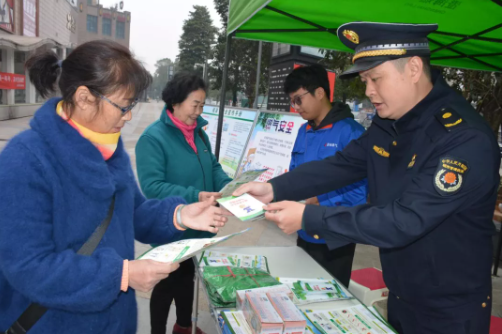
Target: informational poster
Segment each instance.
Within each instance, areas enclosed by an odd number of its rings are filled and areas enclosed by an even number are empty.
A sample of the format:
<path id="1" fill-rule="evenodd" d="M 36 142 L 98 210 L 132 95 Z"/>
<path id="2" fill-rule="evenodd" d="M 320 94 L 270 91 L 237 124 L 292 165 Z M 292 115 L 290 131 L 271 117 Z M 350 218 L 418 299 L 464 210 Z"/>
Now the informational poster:
<path id="1" fill-rule="evenodd" d="M 288 171 L 290 163 L 292 150 L 300 127 L 305 121 L 297 114 L 277 112 L 261 112 L 254 128 L 250 139 L 246 147 L 244 155 L 236 176 L 249 170 L 264 169 L 268 170 L 260 176 L 257 181 L 265 182 Z"/>
<path id="2" fill-rule="evenodd" d="M 257 111 L 251 110 L 231 108 L 227 107 L 225 111 L 219 161 L 224 171 L 229 177 L 234 178 L 239 165 L 240 159 L 244 151 L 247 141 L 252 130 L 257 113 Z M 215 106 L 205 106 L 203 110 L 202 117 L 210 123 L 204 129 L 209 137 L 213 154 L 215 151 L 217 130 L 219 114 L 219 107 Z"/>

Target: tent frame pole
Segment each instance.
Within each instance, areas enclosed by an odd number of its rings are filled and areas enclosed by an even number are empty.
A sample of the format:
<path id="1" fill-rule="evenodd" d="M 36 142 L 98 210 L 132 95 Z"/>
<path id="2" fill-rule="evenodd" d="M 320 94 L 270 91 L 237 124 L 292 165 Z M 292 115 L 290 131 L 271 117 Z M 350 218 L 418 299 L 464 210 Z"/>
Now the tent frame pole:
<path id="1" fill-rule="evenodd" d="M 223 125 L 226 94 L 228 71 L 229 64 L 230 60 L 230 56 L 231 44 L 233 34 L 229 34 L 226 38 L 225 57 L 222 76 L 222 81 L 220 97 L 220 101 L 218 122 L 216 140 L 215 148 L 215 152 L 216 160 L 219 161 L 221 141 Z"/>

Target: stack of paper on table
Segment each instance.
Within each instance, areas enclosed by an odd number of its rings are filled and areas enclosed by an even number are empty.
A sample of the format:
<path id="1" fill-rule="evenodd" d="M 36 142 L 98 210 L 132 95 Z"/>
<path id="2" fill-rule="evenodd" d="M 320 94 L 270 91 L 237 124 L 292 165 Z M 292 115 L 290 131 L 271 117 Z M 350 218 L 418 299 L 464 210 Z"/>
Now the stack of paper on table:
<path id="1" fill-rule="evenodd" d="M 267 259 L 265 256 L 257 255 L 241 254 L 233 253 L 226 253 L 215 251 L 206 251 L 202 253 L 200 261 L 200 267 L 211 266 L 231 266 L 243 268 L 253 268 L 260 269 L 267 272 L 271 272 L 269 270 Z"/>
<path id="2" fill-rule="evenodd" d="M 323 333 L 328 334 L 342 334 L 346 333 L 357 334 L 392 334 L 396 333 L 388 323 L 376 316 L 368 309 L 363 304 L 349 307 L 315 311 L 311 310 L 306 310 L 304 313 L 316 328 Z"/>
<path id="3" fill-rule="evenodd" d="M 249 326 L 242 311 L 237 311 L 230 310 L 226 311 L 221 311 L 221 315 L 223 319 L 223 324 L 222 328 L 223 334 L 252 334 L 251 328 Z"/>
<path id="4" fill-rule="evenodd" d="M 300 305 L 320 302 L 335 301 L 337 300 L 352 299 L 353 297 L 348 291 L 334 280 L 313 279 L 293 278 L 286 278 L 278 277 L 277 280 L 290 288 L 294 296 L 293 301 L 295 304 Z"/>

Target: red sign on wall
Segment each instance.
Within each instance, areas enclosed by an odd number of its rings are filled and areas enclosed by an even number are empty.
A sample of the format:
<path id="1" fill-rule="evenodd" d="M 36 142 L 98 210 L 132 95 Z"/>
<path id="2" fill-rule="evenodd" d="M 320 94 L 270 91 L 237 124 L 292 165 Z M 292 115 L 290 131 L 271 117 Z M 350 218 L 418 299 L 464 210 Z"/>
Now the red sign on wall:
<path id="1" fill-rule="evenodd" d="M 25 80 L 25 75 L 21 75 L 17 74 L 0 72 L 0 89 L 25 89 L 26 79 Z"/>

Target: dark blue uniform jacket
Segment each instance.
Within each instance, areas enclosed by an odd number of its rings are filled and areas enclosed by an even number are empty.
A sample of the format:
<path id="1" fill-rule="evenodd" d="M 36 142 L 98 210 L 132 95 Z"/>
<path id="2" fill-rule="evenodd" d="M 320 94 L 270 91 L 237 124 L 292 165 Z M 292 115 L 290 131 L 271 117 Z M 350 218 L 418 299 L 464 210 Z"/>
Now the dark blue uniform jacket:
<path id="1" fill-rule="evenodd" d="M 494 134 L 479 114 L 437 74 L 433 73 L 433 88 L 427 97 L 397 121 L 375 118 L 371 126 L 360 138 L 353 141 L 343 150 L 323 160 L 300 165 L 293 171 L 272 180 L 275 201 L 288 200 L 300 200 L 326 193 L 368 177 L 370 203 L 353 207 L 328 207 L 308 205 L 304 213 L 303 228 L 309 235 L 323 237 L 331 250 L 351 242 L 379 246 L 384 279 L 390 291 L 404 300 L 414 304 L 430 307 L 450 307 L 477 300 L 485 301 L 491 293 L 492 236 L 494 232 L 492 218 L 499 182 L 500 153 Z"/>

